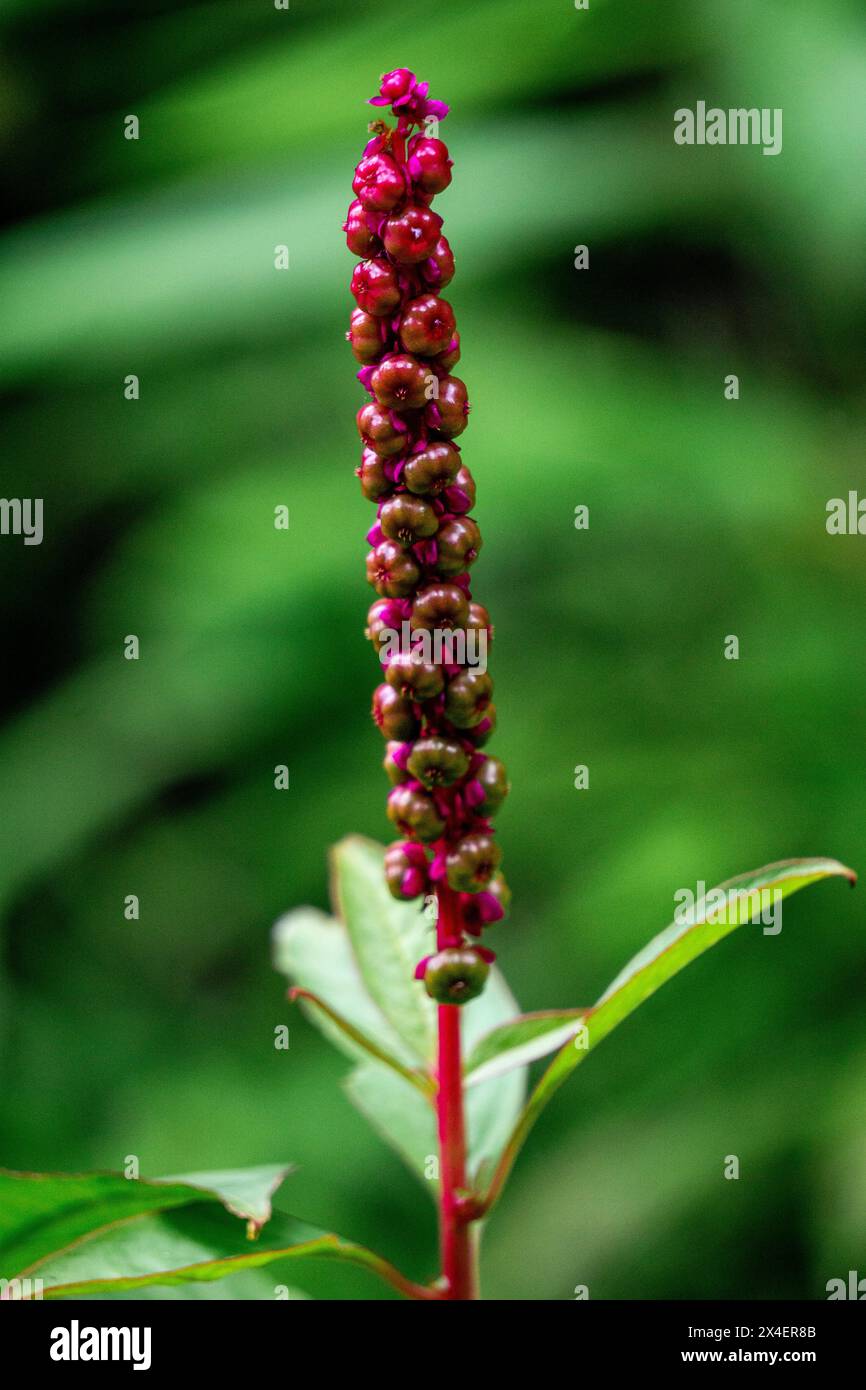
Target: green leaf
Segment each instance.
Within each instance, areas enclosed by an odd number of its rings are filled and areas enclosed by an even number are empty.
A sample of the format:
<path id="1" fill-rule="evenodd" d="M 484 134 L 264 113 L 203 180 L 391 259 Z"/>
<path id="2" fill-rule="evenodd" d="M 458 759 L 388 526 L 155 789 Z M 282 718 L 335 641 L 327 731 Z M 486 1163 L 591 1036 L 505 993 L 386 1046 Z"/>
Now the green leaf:
<path id="1" fill-rule="evenodd" d="M 356 1068 L 344 1083 L 345 1092 L 380 1136 L 401 1156 L 435 1201 L 438 1185 L 429 1161 L 438 1155 L 435 1107 L 399 1076 L 372 1062 Z M 496 1165 L 525 1101 L 526 1069 L 515 1069 L 511 1074 L 466 1093 L 466 1115 L 469 1176 L 474 1180 L 483 1166 L 486 1171 Z M 475 1040 L 498 1022 L 512 1015 L 518 1007 L 500 972 L 494 966 L 483 994 L 461 1009 L 464 1053 L 474 1047 Z"/>
<path id="2" fill-rule="evenodd" d="M 209 1173 L 162 1179 L 128 1179 L 118 1173 L 66 1174 L 35 1174 L 0 1170 L 0 1277 L 12 1278 L 28 1270 L 51 1253 L 70 1245 L 104 1225 L 197 1202 L 206 1196 L 258 1229 L 269 1218 L 271 1196 L 292 1168 L 274 1165 L 231 1172 Z"/>
<path id="3" fill-rule="evenodd" d="M 276 922 L 272 934 L 273 963 L 276 969 L 287 976 L 292 984 L 318 997 L 351 1026 L 370 1038 L 375 1038 L 379 1046 L 398 1062 L 409 1065 L 416 1060 L 413 1051 L 404 1043 L 367 991 L 344 924 L 314 908 L 304 907 L 287 913 Z M 363 1060 L 364 1052 L 345 1030 L 313 1008 L 305 1008 L 306 1013 L 325 1036 L 353 1060 Z"/>
<path id="4" fill-rule="evenodd" d="M 855 884 L 856 874 L 834 859 L 816 858 L 781 861 L 724 882 L 696 902 L 686 921 L 675 921 L 638 952 L 627 964 L 584 1017 L 580 1035 L 566 1042 L 540 1078 L 506 1145 L 485 1199 L 488 1209 L 499 1196 L 516 1157 L 535 1120 L 561 1084 L 590 1051 L 644 1001 L 685 966 L 739 926 L 758 918 L 761 903 L 750 896 L 761 891 L 777 894 L 780 900 L 803 888 L 828 877 L 841 876 Z M 723 895 L 725 905 L 720 907 L 718 895 Z"/>
<path id="5" fill-rule="evenodd" d="M 427 1071 L 405 1067 L 381 1048 L 370 1038 L 363 1034 L 329 1006 L 326 1002 L 310 992 L 297 987 L 290 990 L 290 1001 L 300 1000 L 305 1001 L 313 1007 L 313 1012 L 318 1012 L 322 1014 L 361 1051 L 383 1064 L 391 1068 L 427 1097 L 433 1096 L 435 1088 L 431 1078 Z"/>
<path id="6" fill-rule="evenodd" d="M 347 1095 L 379 1134 L 423 1181 L 434 1197 L 437 1183 L 427 1177 L 430 1157 L 437 1155 L 433 1081 L 427 1084 L 436 1050 L 436 1010 L 420 983 L 414 979 L 415 966 L 435 940 L 435 924 L 415 906 L 398 903 L 387 890 L 383 874 L 384 846 L 353 835 L 340 842 L 331 852 L 334 905 L 344 920 L 338 923 L 309 908 L 283 916 L 274 929 L 274 963 L 304 991 L 315 1023 L 354 1060 L 362 1062 L 343 1083 Z M 526 1070 L 517 1059 L 485 1087 L 474 1088 L 466 1097 L 469 1172 L 472 1177 L 496 1164 L 525 1100 Z M 461 1009 L 463 1054 L 467 1057 L 480 1037 L 513 1017 L 519 1009 L 500 971 L 492 970 L 483 994 Z"/>
<path id="7" fill-rule="evenodd" d="M 469 1088 L 504 1074 L 516 1067 L 526 1065 L 556 1050 L 579 1030 L 586 1009 L 541 1011 L 517 1016 L 482 1036 L 471 1051 L 464 1068 L 465 1084 Z"/>
<path id="8" fill-rule="evenodd" d="M 42 1280 L 44 1298 L 50 1299 L 134 1290 L 152 1286 L 176 1286 L 196 1282 L 213 1281 L 244 1270 L 260 1268 L 279 1260 L 317 1257 L 352 1263 L 368 1268 L 411 1297 L 433 1297 L 431 1292 L 414 1285 L 382 1258 L 362 1246 L 278 1214 L 269 1225 L 266 1238 L 253 1242 L 245 1236 L 243 1227 L 225 1211 L 205 1203 L 195 1203 L 182 1209 L 139 1216 L 92 1232 L 73 1247 L 51 1255 L 32 1268 L 31 1273 Z"/>
<path id="9" fill-rule="evenodd" d="M 479 1174 L 495 1167 L 525 1102 L 528 1069 L 521 1067 L 491 1081 L 489 1085 L 465 1091 L 469 1177 L 473 1185 L 478 1182 Z M 499 969 L 493 966 L 483 993 L 461 1009 L 461 1042 L 464 1059 L 472 1052 L 482 1036 L 519 1012 L 519 1006 Z"/>
<path id="10" fill-rule="evenodd" d="M 413 974 L 420 958 L 430 950 L 430 922 L 424 918 L 418 905 L 396 902 L 384 883 L 383 869 L 384 847 L 358 836 L 348 836 L 331 849 L 332 890 L 335 909 L 344 922 L 369 995 L 418 1061 L 427 1064 L 435 1054 L 435 1006 Z"/>
<path id="11" fill-rule="evenodd" d="M 406 1163 L 412 1172 L 421 1179 L 435 1202 L 438 1188 L 437 1179 L 428 1177 L 431 1158 L 435 1158 L 438 1152 L 435 1106 L 420 1095 L 418 1091 L 394 1072 L 374 1063 L 364 1063 L 354 1069 L 342 1083 L 348 1097 L 376 1132 Z"/>

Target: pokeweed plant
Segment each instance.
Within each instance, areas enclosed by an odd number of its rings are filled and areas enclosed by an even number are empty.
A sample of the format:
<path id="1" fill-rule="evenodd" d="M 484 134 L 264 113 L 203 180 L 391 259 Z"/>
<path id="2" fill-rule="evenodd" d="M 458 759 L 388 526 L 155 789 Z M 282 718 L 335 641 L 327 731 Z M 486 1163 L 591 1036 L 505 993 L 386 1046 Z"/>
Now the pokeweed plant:
<path id="1" fill-rule="evenodd" d="M 454 276 L 454 259 L 431 201 L 451 182 L 451 162 L 437 129 L 448 110 L 411 71 L 385 73 L 372 105 L 390 107 L 396 124 L 377 120 L 357 168 L 345 229 L 348 248 L 360 259 L 350 283 L 356 302 L 347 335 L 368 398 L 358 411 L 361 492 L 376 506 L 366 573 L 377 594 L 366 623 L 384 675 L 373 696 L 373 718 L 387 741 L 384 764 L 391 787 L 386 811 L 401 837 L 387 848 L 353 835 L 331 851 L 333 918 L 308 907 L 289 912 L 274 928 L 274 962 L 292 981 L 290 995 L 355 1065 L 345 1084 L 349 1097 L 420 1178 L 438 1207 L 441 1265 L 431 1281 L 418 1284 L 368 1248 L 272 1211 L 271 1199 L 292 1168 L 284 1165 L 156 1179 L 141 1178 L 134 1163 L 122 1173 L 38 1174 L 0 1170 L 0 1299 L 104 1295 L 156 1286 L 181 1286 L 309 1257 L 346 1261 L 372 1271 L 409 1299 L 474 1300 L 479 1236 L 531 1127 L 558 1087 L 607 1035 L 667 980 L 738 926 L 759 920 L 766 906 L 826 877 L 856 875 L 833 858 L 788 859 L 733 879 L 699 898 L 629 961 L 593 1006 L 521 1014 L 480 934 L 505 916 L 509 898 L 491 819 L 509 791 L 505 766 L 484 750 L 497 722 L 485 657 L 493 634 L 489 614 L 472 596 L 469 573 L 481 547 L 473 478 L 456 443 L 470 412 L 466 386 L 452 371 L 461 354 L 454 313 L 440 293 Z M 527 1098 L 528 1066 L 553 1054 Z"/>

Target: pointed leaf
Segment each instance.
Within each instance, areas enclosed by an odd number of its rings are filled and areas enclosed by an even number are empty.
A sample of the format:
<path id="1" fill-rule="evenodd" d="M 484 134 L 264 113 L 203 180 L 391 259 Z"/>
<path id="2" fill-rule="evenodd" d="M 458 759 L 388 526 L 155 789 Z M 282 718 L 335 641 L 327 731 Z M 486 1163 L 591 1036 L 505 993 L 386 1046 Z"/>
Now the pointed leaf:
<path id="1" fill-rule="evenodd" d="M 178 1207 L 209 1197 L 258 1229 L 270 1216 L 270 1197 L 292 1168 L 274 1165 L 233 1172 L 207 1173 L 164 1179 L 127 1179 L 121 1173 L 39 1174 L 0 1170 L 0 1277 L 14 1278 L 39 1261 L 111 1222 Z"/>
<path id="2" fill-rule="evenodd" d="M 687 921 L 675 921 L 632 958 L 585 1016 L 580 1034 L 561 1048 L 538 1082 L 509 1139 L 485 1199 L 488 1210 L 499 1195 L 522 1144 L 541 1111 L 564 1080 L 594 1047 L 654 992 L 689 963 L 736 928 L 759 917 L 760 905 L 751 895 L 762 891 L 778 894 L 780 899 L 827 877 L 846 877 L 852 885 L 856 882 L 856 873 L 836 860 L 824 858 L 784 860 L 727 881 L 700 899 L 689 913 Z M 717 906 L 719 893 L 724 897 L 724 907 Z"/>
<path id="3" fill-rule="evenodd" d="M 28 1273 L 43 1280 L 45 1299 L 73 1297 L 216 1280 L 233 1273 L 266 1266 L 276 1261 L 314 1257 L 340 1260 L 368 1268 L 410 1297 L 434 1297 L 431 1291 L 414 1285 L 381 1257 L 361 1246 L 279 1214 L 271 1221 L 265 1237 L 252 1242 L 245 1234 L 243 1226 L 217 1206 L 197 1203 L 184 1208 L 117 1222 L 91 1233 L 72 1246 L 34 1265 Z"/>
<path id="4" fill-rule="evenodd" d="M 465 1064 L 464 1074 L 466 1087 L 473 1087 L 487 1080 L 503 1075 L 516 1067 L 524 1066 L 556 1050 L 576 1034 L 587 1009 L 541 1011 L 517 1016 L 482 1036 L 472 1050 Z"/>
<path id="5" fill-rule="evenodd" d="M 525 1102 L 528 1071 L 526 1067 L 520 1067 L 491 1081 L 487 1086 L 469 1089 L 465 1094 L 469 1175 L 472 1182 L 476 1182 L 480 1171 L 491 1171 L 498 1161 Z M 461 1009 L 462 1021 L 462 1050 L 464 1059 L 474 1049 L 480 1037 L 519 1012 L 519 1007 L 501 971 L 495 965 L 491 970 L 483 993 Z"/>
<path id="6" fill-rule="evenodd" d="M 438 1186 L 435 1176 L 435 1165 L 431 1166 L 430 1161 L 438 1152 L 435 1108 L 417 1090 L 393 1072 L 375 1063 L 362 1063 L 343 1080 L 343 1087 L 348 1097 L 376 1132 L 404 1161 L 413 1173 L 422 1180 L 431 1197 L 435 1202 Z"/>
<path id="7" fill-rule="evenodd" d="M 436 1170 L 430 1161 L 438 1155 L 435 1109 L 433 1099 L 427 1100 L 399 1076 L 372 1062 L 356 1068 L 344 1082 L 345 1092 L 381 1137 L 401 1156 L 435 1201 L 438 1183 L 428 1175 Z M 489 1170 L 495 1167 L 524 1103 L 526 1087 L 525 1068 L 466 1093 L 468 1168 L 473 1178 L 482 1166 Z M 501 973 L 494 966 L 482 996 L 461 1008 L 464 1051 L 473 1047 L 477 1037 L 490 1029 L 498 1019 L 512 1015 L 518 1007 Z"/>

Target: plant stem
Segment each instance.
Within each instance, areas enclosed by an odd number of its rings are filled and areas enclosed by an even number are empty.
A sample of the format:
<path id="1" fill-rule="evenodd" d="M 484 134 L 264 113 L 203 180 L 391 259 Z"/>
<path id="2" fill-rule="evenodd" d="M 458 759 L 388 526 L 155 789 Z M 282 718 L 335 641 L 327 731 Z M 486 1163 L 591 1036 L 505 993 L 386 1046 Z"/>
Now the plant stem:
<path id="1" fill-rule="evenodd" d="M 440 1165 L 440 1238 L 444 1297 L 450 1300 L 471 1300 L 477 1298 L 474 1251 L 470 1225 L 472 1218 L 466 1204 L 466 1147 L 460 1031 L 460 1008 L 455 1005 L 439 1005 L 438 1011 L 437 1111 Z M 443 883 L 437 889 L 439 908 L 437 932 L 439 950 L 459 940 L 462 935 L 457 906 L 457 895 Z"/>

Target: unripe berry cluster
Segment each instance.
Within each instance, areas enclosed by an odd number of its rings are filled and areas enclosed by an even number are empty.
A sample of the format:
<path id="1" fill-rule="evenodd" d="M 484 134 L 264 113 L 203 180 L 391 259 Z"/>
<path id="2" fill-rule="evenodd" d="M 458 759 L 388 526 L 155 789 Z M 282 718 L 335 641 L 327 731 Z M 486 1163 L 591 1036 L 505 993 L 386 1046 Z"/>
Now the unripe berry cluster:
<path id="1" fill-rule="evenodd" d="M 355 195 L 344 224 L 348 247 L 359 259 L 350 286 L 356 303 L 347 335 L 368 398 L 356 415 L 363 453 L 356 471 L 364 497 L 376 505 L 377 520 L 368 533 L 367 578 L 378 596 L 368 615 L 367 635 L 379 649 L 383 633 L 412 634 L 411 648 L 380 655 L 385 678 L 373 695 L 373 718 L 388 742 L 384 765 L 392 786 L 386 811 L 401 836 L 386 852 L 385 875 L 391 893 L 409 900 L 439 889 L 454 896 L 444 940 L 440 924 L 439 953 L 418 966 L 429 992 L 442 1002 L 461 1003 L 481 989 L 492 953 L 465 941 L 505 914 L 509 893 L 499 867 L 501 852 L 490 821 L 509 791 L 505 766 L 483 750 L 496 725 L 492 680 L 478 664 L 454 660 L 455 645 L 445 645 L 446 660 L 428 660 L 415 636 L 459 633 L 491 639 L 489 613 L 472 598 L 469 572 L 483 545 L 474 517 L 475 484 L 456 441 L 466 427 L 470 407 L 464 382 L 452 373 L 461 353 L 453 308 L 440 294 L 454 274 L 454 258 L 431 201 L 451 183 L 451 162 L 445 144 L 429 130 L 447 111 L 407 69 L 385 73 L 373 105 L 391 107 L 397 127 L 376 121 L 352 182 Z"/>

